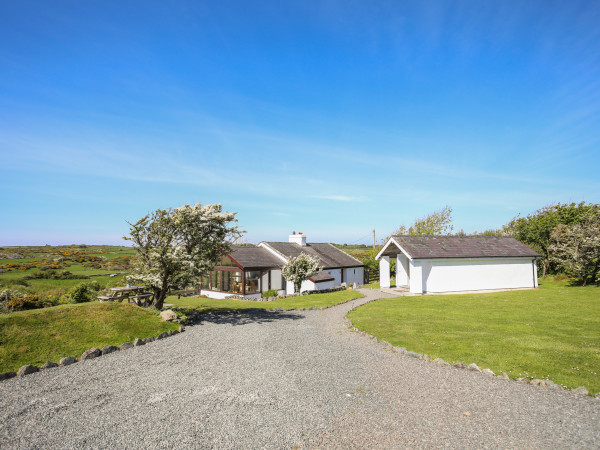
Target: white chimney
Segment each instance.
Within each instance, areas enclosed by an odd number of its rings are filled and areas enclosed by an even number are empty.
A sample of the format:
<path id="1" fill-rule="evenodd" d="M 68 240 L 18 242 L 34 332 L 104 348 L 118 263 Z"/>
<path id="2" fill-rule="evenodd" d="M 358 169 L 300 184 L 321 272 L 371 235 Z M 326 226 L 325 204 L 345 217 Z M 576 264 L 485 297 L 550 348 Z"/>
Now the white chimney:
<path id="1" fill-rule="evenodd" d="M 295 234 L 295 231 L 293 235 L 289 235 L 289 242 L 292 243 L 296 244 L 302 247 L 306 247 L 306 236 L 301 233 Z"/>

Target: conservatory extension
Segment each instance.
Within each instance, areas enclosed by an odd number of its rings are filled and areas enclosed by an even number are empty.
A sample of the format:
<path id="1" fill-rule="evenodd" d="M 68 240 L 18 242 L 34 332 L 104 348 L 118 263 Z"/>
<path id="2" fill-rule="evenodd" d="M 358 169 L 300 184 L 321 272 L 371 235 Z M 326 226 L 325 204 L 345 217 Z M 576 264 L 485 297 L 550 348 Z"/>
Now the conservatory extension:
<path id="1" fill-rule="evenodd" d="M 270 289 L 281 290 L 284 285 L 281 274 L 282 261 L 264 249 L 256 247 L 238 247 L 229 255 L 222 256 L 220 263 L 208 275 L 201 278 L 201 291 L 210 291 L 210 296 L 223 298 L 230 295 L 249 296 L 259 296 L 263 292 Z"/>

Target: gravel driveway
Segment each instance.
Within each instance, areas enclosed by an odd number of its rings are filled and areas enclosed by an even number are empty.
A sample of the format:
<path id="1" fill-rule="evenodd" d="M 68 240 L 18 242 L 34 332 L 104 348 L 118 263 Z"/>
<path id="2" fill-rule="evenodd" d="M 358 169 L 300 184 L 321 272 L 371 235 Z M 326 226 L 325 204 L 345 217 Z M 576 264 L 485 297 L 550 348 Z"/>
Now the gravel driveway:
<path id="1" fill-rule="evenodd" d="M 367 338 L 348 330 L 342 318 L 351 308 L 382 294 L 366 290 L 367 297 L 323 311 L 275 312 L 247 312 L 225 316 L 207 316 L 206 320 L 173 337 L 92 360 L 0 383 L 0 447 L 205 448 L 300 448 L 497 447 L 600 447 L 600 400 L 484 376 L 478 373 L 442 367 L 393 352 Z"/>

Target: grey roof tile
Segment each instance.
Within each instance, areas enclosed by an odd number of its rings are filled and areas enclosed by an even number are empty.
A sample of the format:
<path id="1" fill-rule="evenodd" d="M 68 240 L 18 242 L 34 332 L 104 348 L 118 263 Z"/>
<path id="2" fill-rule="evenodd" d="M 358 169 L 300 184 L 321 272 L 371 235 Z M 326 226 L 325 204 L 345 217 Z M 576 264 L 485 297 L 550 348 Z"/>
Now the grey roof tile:
<path id="1" fill-rule="evenodd" d="M 283 242 L 262 242 L 287 258 L 296 257 L 303 253 L 319 258 L 324 269 L 329 269 L 347 267 L 362 267 L 364 263 L 353 257 L 329 243 L 310 243 L 303 247 L 295 243 Z"/>
<path id="2" fill-rule="evenodd" d="M 245 269 L 260 268 L 279 268 L 284 264 L 280 259 L 264 248 L 253 246 L 234 246 L 232 251 L 229 255 Z"/>
<path id="3" fill-rule="evenodd" d="M 505 236 L 391 236 L 395 241 L 399 243 L 406 252 L 414 259 L 455 258 L 476 258 L 499 257 L 539 257 L 539 254 L 514 238 Z M 394 248 L 388 248 L 384 254 L 390 256 L 399 252 Z M 392 243 L 390 247 L 396 247 Z"/>

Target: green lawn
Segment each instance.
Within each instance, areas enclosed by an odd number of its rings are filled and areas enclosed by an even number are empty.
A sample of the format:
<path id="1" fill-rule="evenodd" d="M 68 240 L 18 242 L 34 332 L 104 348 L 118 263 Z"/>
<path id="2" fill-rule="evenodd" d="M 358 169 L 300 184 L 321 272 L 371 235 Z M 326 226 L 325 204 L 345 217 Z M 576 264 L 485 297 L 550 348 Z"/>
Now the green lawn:
<path id="1" fill-rule="evenodd" d="M 78 357 L 86 350 L 93 347 L 102 347 L 108 345 L 120 345 L 124 342 L 133 342 L 134 338 L 156 336 L 162 332 L 178 328 L 178 324 L 162 322 L 157 312 L 132 305 L 115 303 L 94 303 L 67 305 L 0 315 L 0 372 L 15 371 L 24 364 L 40 365 L 49 360 L 58 363 L 61 357 L 70 356 Z"/>
<path id="2" fill-rule="evenodd" d="M 490 368 L 497 374 L 504 371 L 513 378 L 521 377 L 547 379 L 570 388 L 585 385 L 592 394 L 600 392 L 600 288 L 595 286 L 581 287 L 570 286 L 567 281 L 540 281 L 540 289 L 496 293 L 405 297 L 379 300 L 357 308 L 348 315 L 354 326 L 394 345 L 405 347 L 409 350 L 427 354 L 432 358 L 440 357 L 449 362 L 475 363 L 481 368 Z"/>
<path id="3" fill-rule="evenodd" d="M 168 304 L 172 304 L 176 307 L 183 308 L 191 308 L 199 310 L 203 312 L 222 312 L 232 310 L 255 309 L 272 309 L 276 308 L 293 309 L 297 309 L 315 307 L 328 307 L 354 299 L 363 296 L 360 292 L 353 290 L 340 291 L 327 293 L 285 298 L 267 302 L 259 302 L 243 300 L 216 299 L 192 297 L 182 297 L 178 300 L 176 296 L 169 296 L 164 302 Z"/>

